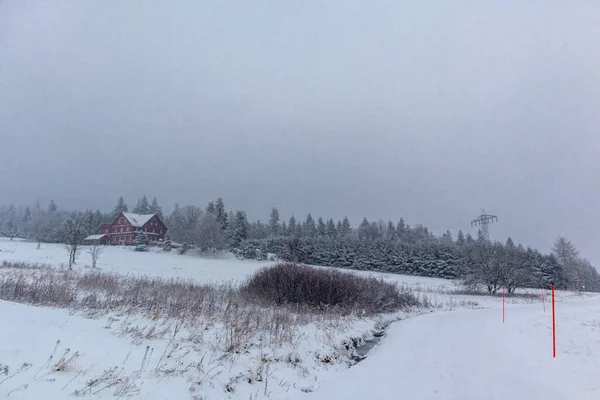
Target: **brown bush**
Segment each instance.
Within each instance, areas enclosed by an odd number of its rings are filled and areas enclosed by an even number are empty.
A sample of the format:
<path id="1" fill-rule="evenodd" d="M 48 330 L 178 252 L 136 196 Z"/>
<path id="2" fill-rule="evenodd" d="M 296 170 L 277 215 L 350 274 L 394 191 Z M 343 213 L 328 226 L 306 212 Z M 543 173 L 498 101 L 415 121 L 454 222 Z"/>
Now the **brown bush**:
<path id="1" fill-rule="evenodd" d="M 371 314 L 394 311 L 404 308 L 418 305 L 418 300 L 410 293 L 401 293 L 396 285 L 373 277 L 363 277 L 353 274 L 330 269 L 322 269 L 288 263 L 282 263 L 275 266 L 266 268 L 258 272 L 243 285 L 241 289 L 242 293 L 252 299 L 258 299 L 269 304 L 280 305 L 295 305 L 322 308 L 334 307 L 339 309 L 343 312 L 362 312 Z"/>

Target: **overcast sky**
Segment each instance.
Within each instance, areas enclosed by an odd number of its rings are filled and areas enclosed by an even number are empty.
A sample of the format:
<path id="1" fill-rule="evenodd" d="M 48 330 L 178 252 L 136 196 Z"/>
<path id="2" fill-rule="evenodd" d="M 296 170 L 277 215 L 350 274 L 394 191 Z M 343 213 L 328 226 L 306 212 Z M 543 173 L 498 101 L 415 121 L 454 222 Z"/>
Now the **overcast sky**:
<path id="1" fill-rule="evenodd" d="M 168 212 L 174 203 L 203 205 L 221 195 L 229 207 L 246 209 L 251 218 L 267 219 L 271 206 L 278 207 L 282 215 L 348 217 L 357 225 L 363 216 L 421 223 L 440 233 L 446 230 L 472 232 L 469 222 L 484 208 L 498 215 L 500 221 L 491 227 L 492 238 L 504 240 L 509 234 L 517 241 L 548 251 L 557 234 L 567 235 L 594 264 L 600 265 L 599 227 L 600 209 L 600 2 L 571 0 L 383 1 L 330 0 L 308 1 L 163 1 L 5 0 L 0 3 L 0 203 L 31 203 L 55 199 L 62 208 L 111 208 L 120 194 L 132 205 L 140 195 L 156 196 Z"/>

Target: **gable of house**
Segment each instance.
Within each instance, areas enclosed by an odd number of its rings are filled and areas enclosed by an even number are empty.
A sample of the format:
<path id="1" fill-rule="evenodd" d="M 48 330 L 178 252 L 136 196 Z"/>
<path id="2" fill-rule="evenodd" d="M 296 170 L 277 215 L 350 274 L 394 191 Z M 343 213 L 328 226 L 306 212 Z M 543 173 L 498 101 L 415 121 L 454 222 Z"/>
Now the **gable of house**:
<path id="1" fill-rule="evenodd" d="M 134 228 L 141 228 L 154 217 L 157 215 L 153 214 L 144 214 L 126 213 L 122 213 L 122 214 Z"/>

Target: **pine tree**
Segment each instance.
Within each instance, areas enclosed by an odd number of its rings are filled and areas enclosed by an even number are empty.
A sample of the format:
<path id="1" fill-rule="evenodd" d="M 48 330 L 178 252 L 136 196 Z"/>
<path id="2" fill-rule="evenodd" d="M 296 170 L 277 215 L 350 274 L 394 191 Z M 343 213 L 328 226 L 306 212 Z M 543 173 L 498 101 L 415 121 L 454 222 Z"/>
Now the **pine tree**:
<path id="1" fill-rule="evenodd" d="M 269 232 L 270 236 L 276 236 L 280 234 L 280 232 L 279 219 L 280 219 L 278 210 L 276 208 L 272 208 L 272 210 L 269 221 Z"/>
<path id="2" fill-rule="evenodd" d="M 320 237 L 324 237 L 327 236 L 327 228 L 322 218 L 320 217 L 319 217 L 317 225 L 317 232 Z"/>
<path id="3" fill-rule="evenodd" d="M 95 233 L 96 231 L 94 224 L 94 214 L 91 209 L 90 211 L 88 208 L 84 214 L 83 220 L 83 224 L 84 230 L 87 236 L 88 235 Z"/>
<path id="4" fill-rule="evenodd" d="M 553 252 L 559 264 L 565 272 L 568 281 L 567 283 L 569 287 L 579 290 L 581 286 L 579 268 L 579 254 L 575 246 L 570 241 L 563 237 L 559 237 L 555 242 L 553 248 Z"/>
<path id="5" fill-rule="evenodd" d="M 473 244 L 475 242 L 473 238 L 470 234 L 471 233 L 467 233 L 466 238 L 466 244 Z"/>
<path id="6" fill-rule="evenodd" d="M 314 220 L 310 212 L 307 216 L 304 226 L 303 233 L 306 237 L 312 238 L 316 237 L 317 233 L 317 228 Z"/>
<path id="7" fill-rule="evenodd" d="M 234 225 L 230 242 L 232 247 L 239 247 L 242 241 L 248 238 L 249 226 L 246 213 L 240 210 L 236 212 L 235 217 Z"/>
<path id="8" fill-rule="evenodd" d="M 292 236 L 297 234 L 296 220 L 294 216 L 295 215 L 292 215 L 289 220 L 288 227 L 288 229 L 287 227 L 290 236 Z"/>
<path id="9" fill-rule="evenodd" d="M 337 237 L 338 233 L 334 220 L 331 217 L 327 222 L 326 229 L 326 233 L 327 237 L 332 239 Z"/>
<path id="10" fill-rule="evenodd" d="M 397 224 L 396 229 L 396 234 L 398 238 L 402 241 L 406 240 L 407 227 L 402 217 Z"/>
<path id="11" fill-rule="evenodd" d="M 23 216 L 23 224 L 27 224 L 31 219 L 31 214 L 32 216 L 31 210 L 29 206 L 26 206 Z"/>
<path id="12" fill-rule="evenodd" d="M 148 251 L 148 245 L 149 239 L 147 235 L 145 233 L 141 232 L 141 233 L 136 234 L 134 239 L 133 244 L 135 247 L 135 251 L 143 252 Z"/>
<path id="13" fill-rule="evenodd" d="M 301 237 L 304 236 L 304 228 L 302 223 L 297 222 L 295 226 L 296 226 L 296 230 L 295 234 L 297 237 Z"/>
<path id="14" fill-rule="evenodd" d="M 477 243 L 481 244 L 489 242 L 487 240 L 483 235 L 483 233 L 480 228 L 477 232 Z"/>
<path id="15" fill-rule="evenodd" d="M 441 243 L 448 245 L 452 245 L 453 244 L 453 240 L 451 232 L 448 230 L 442 235 L 441 239 Z"/>
<path id="16" fill-rule="evenodd" d="M 17 231 L 17 211 L 15 205 L 11 204 L 8 208 L 6 212 L 5 221 L 6 230 L 12 240 L 15 235 L 16 235 Z"/>
<path id="17" fill-rule="evenodd" d="M 464 235 L 462 231 L 463 230 L 459 230 L 457 237 L 457 245 L 459 246 L 463 246 L 466 244 L 466 240 Z"/>
<path id="18" fill-rule="evenodd" d="M 343 220 L 338 228 L 339 236 L 343 237 L 347 237 L 352 233 L 352 229 L 348 218 L 344 216 Z"/>
<path id="19" fill-rule="evenodd" d="M 506 243 L 506 247 L 511 250 L 516 249 L 514 242 L 511 237 L 508 237 Z"/>
<path id="20" fill-rule="evenodd" d="M 150 214 L 150 206 L 147 198 L 146 195 L 142 195 L 144 196 L 138 200 L 138 202 L 132 212 L 136 214 Z"/>
<path id="21" fill-rule="evenodd" d="M 257 239 L 263 239 L 269 236 L 270 230 L 268 227 L 259 220 L 257 222 L 252 224 L 252 235 L 249 234 L 248 236 Z"/>
<path id="22" fill-rule="evenodd" d="M 112 213 L 112 217 L 115 218 L 120 214 L 123 212 L 128 212 L 128 207 L 124 200 L 123 196 L 119 197 L 118 201 Z"/>
<path id="23" fill-rule="evenodd" d="M 97 209 L 94 214 L 93 232 L 97 234 L 100 230 L 101 225 L 105 222 L 105 217 L 99 209 Z"/>
<path id="24" fill-rule="evenodd" d="M 223 200 L 220 196 L 217 200 L 215 208 L 217 221 L 223 231 L 227 230 L 228 224 L 228 217 Z"/>
<path id="25" fill-rule="evenodd" d="M 396 230 L 394 225 L 392 221 L 389 221 L 387 225 L 386 235 L 386 239 L 390 241 L 392 241 L 396 239 Z"/>
<path id="26" fill-rule="evenodd" d="M 371 225 L 367 219 L 366 217 L 365 217 L 359 226 L 358 231 L 358 238 L 361 240 L 370 240 L 371 238 Z"/>
<path id="27" fill-rule="evenodd" d="M 372 221 L 369 225 L 369 236 L 370 240 L 377 240 L 381 238 L 383 233 L 382 225 L 384 225 L 383 223 Z"/>
<path id="28" fill-rule="evenodd" d="M 283 222 L 281 228 L 281 235 L 284 236 L 288 236 L 289 233 L 288 230 L 287 226 L 285 222 Z"/>
<path id="29" fill-rule="evenodd" d="M 51 200 L 48 207 L 48 213 L 53 213 L 57 211 L 59 209 L 54 201 L 55 200 Z"/>
<path id="30" fill-rule="evenodd" d="M 211 201 L 212 202 L 209 202 L 206 208 L 206 212 L 207 212 L 216 216 L 216 208 L 215 203 Z"/>
<path id="31" fill-rule="evenodd" d="M 153 199 L 151 204 L 149 207 L 149 213 L 151 214 L 155 214 L 161 219 L 163 218 L 163 214 L 162 209 L 159 205 L 156 197 L 153 197 Z"/>

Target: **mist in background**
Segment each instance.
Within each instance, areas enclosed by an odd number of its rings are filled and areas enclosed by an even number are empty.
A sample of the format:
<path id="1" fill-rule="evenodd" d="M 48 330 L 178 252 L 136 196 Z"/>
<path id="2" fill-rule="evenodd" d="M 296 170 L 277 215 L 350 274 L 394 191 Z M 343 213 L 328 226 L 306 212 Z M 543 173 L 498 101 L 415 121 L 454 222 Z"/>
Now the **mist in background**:
<path id="1" fill-rule="evenodd" d="M 500 218 L 490 229 L 492 239 L 513 239 L 547 252 L 558 234 L 568 236 L 587 258 L 600 265 L 597 227 L 600 190 L 598 151 L 600 143 L 600 3 L 586 1 L 384 1 L 374 2 L 326 0 L 293 4 L 289 2 L 148 1 L 107 2 L 6 0 L 0 3 L 0 203 L 31 204 L 55 200 L 62 209 L 112 208 L 121 194 L 132 207 L 141 195 L 156 196 L 167 213 L 175 202 L 203 205 L 221 195 L 230 209 L 243 208 L 251 219 L 267 220 L 272 206 L 278 207 L 283 218 L 313 216 L 341 218 L 347 215 L 355 226 L 365 217 L 424 224 L 438 234 L 446 230 L 476 233 L 469 224 L 484 208 Z"/>

